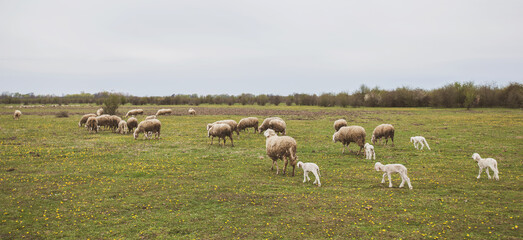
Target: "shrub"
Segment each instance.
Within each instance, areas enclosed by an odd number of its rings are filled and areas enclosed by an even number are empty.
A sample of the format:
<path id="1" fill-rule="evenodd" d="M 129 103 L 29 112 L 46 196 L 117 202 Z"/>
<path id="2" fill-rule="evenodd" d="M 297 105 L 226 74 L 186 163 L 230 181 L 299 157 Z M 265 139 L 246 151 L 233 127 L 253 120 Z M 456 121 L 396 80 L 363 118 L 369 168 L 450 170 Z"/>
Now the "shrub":
<path id="1" fill-rule="evenodd" d="M 115 94 L 111 94 L 108 98 L 105 99 L 103 105 L 104 114 L 115 115 L 118 108 L 121 102 L 121 100 L 120 96 Z"/>

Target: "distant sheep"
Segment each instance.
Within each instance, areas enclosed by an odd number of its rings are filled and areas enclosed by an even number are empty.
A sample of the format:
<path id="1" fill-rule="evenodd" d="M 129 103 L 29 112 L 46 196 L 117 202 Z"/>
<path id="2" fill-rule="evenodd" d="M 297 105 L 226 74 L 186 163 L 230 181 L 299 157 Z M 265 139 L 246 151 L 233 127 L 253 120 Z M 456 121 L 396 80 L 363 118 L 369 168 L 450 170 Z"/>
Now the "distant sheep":
<path id="1" fill-rule="evenodd" d="M 261 133 L 268 129 L 269 129 L 269 125 L 270 121 L 274 119 L 278 119 L 283 121 L 284 120 L 278 117 L 270 117 L 265 119 L 264 120 L 260 126 L 258 128 L 258 132 Z"/>
<path id="2" fill-rule="evenodd" d="M 377 141 L 384 137 L 386 141 L 385 145 L 387 145 L 388 141 L 388 138 L 390 138 L 392 142 L 392 146 L 394 146 L 394 137 L 395 131 L 394 127 L 390 124 L 382 124 L 378 126 L 374 129 L 371 139 L 372 144 L 376 144 Z"/>
<path id="3" fill-rule="evenodd" d="M 172 109 L 162 109 L 158 110 L 156 114 L 157 116 L 164 115 L 171 115 L 172 113 Z"/>
<path id="4" fill-rule="evenodd" d="M 132 109 L 134 110 L 129 110 L 125 116 L 126 117 L 130 116 L 143 115 L 144 112 L 143 109 Z"/>
<path id="5" fill-rule="evenodd" d="M 154 134 L 156 135 L 156 139 L 160 139 L 161 123 L 158 119 L 151 119 L 149 120 L 145 120 L 139 123 L 133 134 L 135 141 L 138 137 L 139 133 L 144 133 L 144 139 L 149 137 L 153 135 Z M 148 133 L 151 132 L 150 134 Z"/>
<path id="6" fill-rule="evenodd" d="M 269 129 L 271 129 L 275 131 L 277 133 L 281 133 L 284 135 L 286 135 L 286 125 L 285 121 L 284 121 L 280 119 L 273 119 L 269 121 Z"/>
<path id="7" fill-rule="evenodd" d="M 304 163 L 300 161 L 296 164 L 298 168 L 302 168 L 304 171 L 304 178 L 303 183 L 304 183 L 311 180 L 310 179 L 308 175 L 309 171 L 313 173 L 315 177 L 315 182 L 314 180 L 313 184 L 318 184 L 318 187 L 321 186 L 320 179 L 320 174 L 318 165 L 314 163 Z"/>
<path id="8" fill-rule="evenodd" d="M 124 134 L 128 132 L 127 123 L 125 120 L 121 120 L 118 125 L 118 127 L 117 132 L 121 134 Z"/>
<path id="9" fill-rule="evenodd" d="M 217 121 L 211 124 L 211 125 L 216 124 L 226 124 L 230 126 L 232 131 L 237 133 L 238 136 L 239 134 L 238 127 L 238 123 L 234 120 L 230 120 L 231 119 L 227 120 L 223 120 Z M 207 129 L 208 131 L 210 127 L 208 123 Z"/>
<path id="10" fill-rule="evenodd" d="M 103 108 L 99 108 L 96 112 L 96 116 L 99 116 L 103 114 L 104 112 Z"/>
<path id="11" fill-rule="evenodd" d="M 423 148 L 425 144 L 429 150 L 431 150 L 425 138 L 421 136 L 410 137 L 410 142 L 412 142 L 413 143 L 415 148 L 420 150 L 424 149 Z M 419 149 L 418 144 L 420 144 L 421 145 L 421 149 Z"/>
<path id="12" fill-rule="evenodd" d="M 149 115 L 151 116 L 148 116 L 144 119 L 146 120 L 155 119 L 158 117 L 155 115 Z"/>
<path id="13" fill-rule="evenodd" d="M 278 136 L 274 130 L 269 129 L 264 132 L 266 139 L 266 153 L 273 161 L 272 165 L 271 170 L 273 170 L 275 164 L 277 169 L 276 175 L 280 172 L 277 164 L 277 160 L 280 159 L 284 161 L 284 167 L 283 174 L 285 174 L 289 159 L 290 161 L 290 165 L 293 167 L 292 176 L 294 176 L 295 169 L 296 163 L 298 158 L 296 154 L 297 144 L 294 138 L 287 136 Z"/>
<path id="14" fill-rule="evenodd" d="M 410 180 L 407 175 L 407 169 L 404 165 L 400 164 L 390 164 L 384 165 L 379 162 L 378 161 L 375 165 L 375 170 L 377 171 L 381 171 L 385 172 L 382 179 L 381 183 L 385 183 L 385 175 L 387 175 L 389 180 L 389 188 L 393 187 L 392 186 L 391 177 L 391 173 L 395 173 L 396 172 L 400 174 L 402 181 L 400 185 L 399 184 L 399 188 L 403 187 L 405 182 L 407 182 L 409 189 L 412 189 L 412 184 L 411 186 Z"/>
<path id="15" fill-rule="evenodd" d="M 133 132 L 136 127 L 138 126 L 138 122 L 136 118 L 134 117 L 132 117 L 127 120 L 127 127 L 129 132 Z"/>
<path id="16" fill-rule="evenodd" d="M 257 131 L 259 122 L 258 118 L 254 117 L 247 117 L 249 118 L 244 118 L 239 121 L 237 126 L 237 130 L 240 131 L 244 130 L 252 127 L 254 130 L 254 134 Z"/>
<path id="17" fill-rule="evenodd" d="M 104 114 L 96 117 L 98 126 L 101 128 L 103 127 L 106 128 L 111 128 L 113 122 L 111 116 L 106 114 Z"/>
<path id="18" fill-rule="evenodd" d="M 368 143 L 364 143 L 366 144 L 364 146 L 366 159 L 367 159 L 371 160 L 373 156 L 374 160 L 376 159 L 375 154 L 374 147 Z"/>
<path id="19" fill-rule="evenodd" d="M 225 123 L 217 123 L 213 124 L 209 124 L 208 127 L 208 137 L 211 137 L 211 144 L 212 146 L 214 137 L 218 137 L 218 140 L 220 144 L 220 139 L 223 139 L 223 145 L 225 146 L 226 141 L 226 137 L 230 137 L 232 147 L 234 147 L 233 138 L 232 139 L 233 132 L 231 126 Z"/>
<path id="20" fill-rule="evenodd" d="M 479 154 L 475 152 L 472 156 L 472 158 L 478 163 L 479 169 L 479 173 L 476 179 L 480 179 L 480 176 L 484 168 L 487 174 L 489 180 L 490 179 L 491 179 L 488 168 L 492 169 L 494 173 L 494 178 L 495 180 L 499 180 L 498 172 L 499 173 L 497 166 L 497 162 L 495 159 L 491 158 L 484 158 L 486 159 L 481 158 Z"/>
<path id="21" fill-rule="evenodd" d="M 350 152 L 349 145 L 352 142 L 357 143 L 360 148 L 357 154 L 358 155 L 359 155 L 364 146 L 365 142 L 366 133 L 364 128 L 360 126 L 348 126 L 344 127 L 341 127 L 333 136 L 333 143 L 340 142 L 344 145 L 342 153 L 344 153 L 346 145 Z"/>
<path id="22" fill-rule="evenodd" d="M 20 110 L 15 110 L 13 117 L 14 117 L 14 120 L 18 120 L 21 116 L 22 114 Z"/>
<path id="23" fill-rule="evenodd" d="M 348 124 L 346 120 L 344 119 L 339 119 L 340 120 L 336 120 L 334 123 L 334 128 L 336 133 L 341 127 L 348 126 Z"/>
<path id="24" fill-rule="evenodd" d="M 87 121 L 89 117 L 95 117 L 98 115 L 94 114 L 87 114 L 83 115 L 78 124 L 79 127 L 83 126 Z"/>
<path id="25" fill-rule="evenodd" d="M 191 107 L 188 111 L 189 115 L 196 115 L 196 111 L 192 108 Z"/>
<path id="26" fill-rule="evenodd" d="M 85 125 L 86 129 L 90 132 L 94 132 L 92 131 L 96 132 L 94 133 L 98 132 L 98 122 L 96 117 L 94 116 L 90 116 L 86 121 Z"/>

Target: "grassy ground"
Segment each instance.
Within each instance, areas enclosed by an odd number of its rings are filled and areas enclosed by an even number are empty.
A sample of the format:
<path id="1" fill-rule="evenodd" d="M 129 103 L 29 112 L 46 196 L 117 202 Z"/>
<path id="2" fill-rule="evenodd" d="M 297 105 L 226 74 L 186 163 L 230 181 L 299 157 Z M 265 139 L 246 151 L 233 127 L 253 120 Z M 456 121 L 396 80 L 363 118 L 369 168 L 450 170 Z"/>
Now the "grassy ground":
<path id="1" fill-rule="evenodd" d="M 521 239 L 522 181 L 523 112 L 519 110 L 495 109 L 430 109 L 322 108 L 316 107 L 200 106 L 195 108 L 200 114 L 192 117 L 185 114 L 189 106 L 172 106 L 176 116 L 162 116 L 162 140 L 134 140 L 131 135 L 120 135 L 106 131 L 93 135 L 77 125 L 80 114 L 97 111 L 95 106 L 46 107 L 20 109 L 25 114 L 16 122 L 12 118 L 13 107 L 0 105 L 0 194 L 0 239 L 108 238 L 255 239 L 306 239 L 391 238 L 414 239 L 424 238 L 455 239 Z M 236 147 L 209 145 L 205 124 L 223 119 L 239 119 L 254 115 L 261 120 L 270 115 L 281 116 L 287 123 L 287 134 L 295 138 L 298 144 L 298 156 L 302 162 L 316 162 L 321 168 L 321 188 L 303 182 L 302 169 L 296 169 L 296 176 L 276 174 L 270 170 L 271 162 L 265 154 L 265 140 L 262 134 L 242 133 L 234 138 Z M 333 121 L 342 117 L 347 118 L 350 124 L 364 126 L 369 140 L 374 127 L 382 123 L 391 123 L 396 127 L 395 147 L 375 145 L 377 160 L 383 163 L 401 163 L 407 166 L 414 190 L 399 188 L 399 175 L 393 175 L 393 188 L 380 183 L 382 174 L 373 170 L 374 162 L 352 153 L 341 154 L 341 143 L 332 143 Z M 474 152 L 497 159 L 500 181 L 488 180 L 485 173 L 477 180 L 478 167 L 471 157 Z M 425 136 L 432 150 L 417 151 L 408 139 L 417 135 Z M 168 106 L 144 106 L 147 115 Z M 54 113 L 65 110 L 71 114 L 69 118 L 55 118 Z M 124 106 L 119 109 L 123 114 L 134 106 Z"/>

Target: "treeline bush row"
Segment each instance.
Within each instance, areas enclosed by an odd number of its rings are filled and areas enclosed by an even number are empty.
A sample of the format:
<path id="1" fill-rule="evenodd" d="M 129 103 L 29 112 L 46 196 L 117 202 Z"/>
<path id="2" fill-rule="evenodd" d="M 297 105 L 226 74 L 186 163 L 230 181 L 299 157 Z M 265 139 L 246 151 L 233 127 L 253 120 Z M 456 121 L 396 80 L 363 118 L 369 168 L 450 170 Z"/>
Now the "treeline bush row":
<path id="1" fill-rule="evenodd" d="M 0 103 L 7 104 L 23 104 L 27 105 L 40 104 L 79 104 L 86 103 L 102 105 L 110 96 L 118 95 L 121 104 L 130 103 L 134 105 L 156 104 L 161 105 L 175 105 L 226 104 L 230 105 L 237 104 L 245 105 L 250 104 L 265 105 L 270 104 L 277 105 L 281 104 L 292 105 L 325 106 L 358 107 L 362 106 L 373 107 L 440 107 L 451 108 L 494 107 L 523 108 L 523 85 L 519 83 L 512 83 L 505 87 L 499 87 L 491 85 L 476 85 L 472 82 L 460 83 L 456 82 L 433 90 L 413 89 L 406 87 L 397 88 L 393 90 L 383 90 L 376 87 L 372 89 L 364 85 L 352 93 L 343 92 L 339 93 L 309 94 L 294 94 L 286 96 L 267 94 L 255 95 L 251 94 L 231 95 L 224 94 L 220 95 L 193 95 L 175 94 L 168 96 L 141 97 L 124 94 L 104 92 L 92 94 L 88 93 L 72 94 L 62 96 L 25 94 L 4 92 L 0 97 Z"/>

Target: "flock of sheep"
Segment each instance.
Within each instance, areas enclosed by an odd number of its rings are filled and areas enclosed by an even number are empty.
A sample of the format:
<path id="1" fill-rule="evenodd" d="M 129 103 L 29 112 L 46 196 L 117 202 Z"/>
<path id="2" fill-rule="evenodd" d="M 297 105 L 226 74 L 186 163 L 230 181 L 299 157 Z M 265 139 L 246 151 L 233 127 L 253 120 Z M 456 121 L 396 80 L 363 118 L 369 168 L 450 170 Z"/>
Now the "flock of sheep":
<path id="1" fill-rule="evenodd" d="M 216 136 L 219 144 L 221 138 L 225 147 L 227 137 L 231 140 L 231 146 L 234 146 L 233 135 L 234 131 L 239 137 L 239 132 L 253 128 L 253 132 L 263 133 L 266 138 L 266 155 L 273 160 L 271 171 L 276 164 L 276 174 L 280 174 L 277 160 L 282 160 L 284 165 L 283 172 L 285 175 L 288 163 L 293 167 L 292 176 L 294 176 L 296 166 L 304 170 L 304 183 L 310 180 L 307 173 L 312 172 L 316 178 L 313 184 L 321 186 L 319 168 L 317 164 L 298 161 L 297 151 L 297 144 L 294 138 L 286 135 L 286 124 L 284 120 L 278 117 L 265 118 L 261 125 L 256 117 L 242 118 L 238 123 L 234 120 L 222 120 L 207 124 L 208 137 L 211 138 L 211 146 Z M 122 134 L 133 132 L 134 139 L 137 139 L 140 133 L 144 133 L 144 138 L 149 139 L 154 135 L 156 139 L 160 139 L 161 123 L 156 116 L 173 114 L 171 109 L 159 109 L 155 115 L 148 116 L 139 123 L 135 116 L 144 114 L 142 109 L 129 110 L 125 116 L 130 118 L 126 121 L 115 115 L 104 114 L 101 107 L 96 113 L 83 115 L 78 124 L 81 128 L 84 124 L 88 131 L 96 133 L 102 128 L 109 129 Z M 345 147 L 350 151 L 349 144 L 353 142 L 360 147 L 357 156 L 363 148 L 366 159 L 376 159 L 374 146 L 366 142 L 366 133 L 364 128 L 360 126 L 348 126 L 347 120 L 339 119 L 334 122 L 334 128 L 335 132 L 332 137 L 334 143 L 339 142 L 343 144 L 342 153 L 346 152 Z M 389 180 L 389 187 L 392 187 L 391 173 L 399 173 L 402 181 L 399 187 L 404 187 L 405 181 L 412 190 L 411 182 L 407 175 L 407 168 L 401 164 L 390 164 L 384 165 L 379 162 L 375 162 L 375 171 L 383 171 L 382 183 L 385 183 L 386 174 Z M 387 146 L 389 137 L 394 147 L 394 138 L 395 128 L 390 124 L 381 124 L 374 129 L 371 139 L 372 144 L 381 143 L 384 139 Z M 479 169 L 478 180 L 484 168 L 490 180 L 489 167 L 494 173 L 494 179 L 499 180 L 497 165 L 497 160 L 490 158 L 482 159 L 478 153 L 473 153 L 472 158 L 478 163 Z M 430 148 L 425 138 L 421 136 L 410 137 L 410 141 L 416 149 L 422 150 L 424 146 Z M 21 119 L 22 111 L 16 110 L 13 116 L 15 120 Z M 191 108 L 187 111 L 191 115 L 195 115 L 196 111 Z"/>

